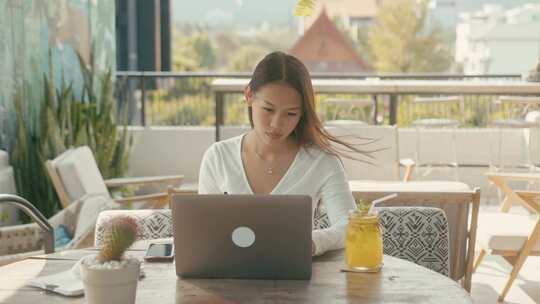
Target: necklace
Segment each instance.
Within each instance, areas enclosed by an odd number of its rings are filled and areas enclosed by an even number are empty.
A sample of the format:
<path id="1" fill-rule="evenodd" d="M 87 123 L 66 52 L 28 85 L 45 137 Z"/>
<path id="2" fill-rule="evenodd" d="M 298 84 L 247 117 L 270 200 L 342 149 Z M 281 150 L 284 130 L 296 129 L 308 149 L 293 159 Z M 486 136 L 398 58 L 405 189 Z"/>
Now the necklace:
<path id="1" fill-rule="evenodd" d="M 274 169 L 273 166 L 269 165 L 267 165 L 266 168 L 266 172 L 268 175 L 272 175 L 274 173 Z M 261 154 L 259 154 L 254 148 L 253 150 L 258 158 L 262 160 L 263 162 L 267 163 L 268 161 L 263 158 Z M 270 162 L 273 163 L 273 162 L 274 161 Z"/>

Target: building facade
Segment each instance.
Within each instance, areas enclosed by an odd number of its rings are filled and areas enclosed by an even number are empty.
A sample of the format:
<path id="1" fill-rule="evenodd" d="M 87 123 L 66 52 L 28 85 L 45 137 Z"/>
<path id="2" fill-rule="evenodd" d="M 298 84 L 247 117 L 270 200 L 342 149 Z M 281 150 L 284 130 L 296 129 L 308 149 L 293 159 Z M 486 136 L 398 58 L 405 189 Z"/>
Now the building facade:
<path id="1" fill-rule="evenodd" d="M 460 14 L 460 21 L 456 27 L 456 40 L 455 59 L 457 63 L 461 64 L 464 73 L 469 74 L 523 73 L 533 68 L 540 58 L 540 4 L 530 3 L 510 9 L 497 5 L 485 5 L 482 10 Z"/>

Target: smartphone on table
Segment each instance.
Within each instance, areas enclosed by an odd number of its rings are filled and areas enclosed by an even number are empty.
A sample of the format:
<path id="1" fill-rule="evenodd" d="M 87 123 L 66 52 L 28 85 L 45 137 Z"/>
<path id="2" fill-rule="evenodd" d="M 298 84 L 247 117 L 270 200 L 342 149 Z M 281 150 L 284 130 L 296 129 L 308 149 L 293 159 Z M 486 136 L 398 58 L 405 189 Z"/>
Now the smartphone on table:
<path id="1" fill-rule="evenodd" d="M 154 262 L 163 262 L 172 261 L 174 257 L 174 248 L 173 243 L 150 243 L 147 248 L 144 258 L 145 261 Z"/>

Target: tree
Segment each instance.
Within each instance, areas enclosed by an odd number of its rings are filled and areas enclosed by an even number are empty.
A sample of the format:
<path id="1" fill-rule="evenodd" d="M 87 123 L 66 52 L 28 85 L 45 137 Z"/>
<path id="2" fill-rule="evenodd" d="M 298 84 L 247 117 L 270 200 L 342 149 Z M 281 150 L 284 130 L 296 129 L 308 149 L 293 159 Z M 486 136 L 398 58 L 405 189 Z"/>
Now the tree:
<path id="1" fill-rule="evenodd" d="M 237 72 L 246 71 L 252 71 L 256 64 L 265 56 L 268 51 L 267 49 L 254 45 L 245 45 L 238 50 L 234 56 L 230 59 L 230 63 L 228 67 L 228 71 L 239 71 Z"/>
<path id="2" fill-rule="evenodd" d="M 220 31 L 213 34 L 215 46 L 220 51 L 216 53 L 216 68 L 224 68 L 228 64 L 229 60 L 237 51 L 243 44 L 239 36 L 235 33 L 231 31 Z"/>
<path id="3" fill-rule="evenodd" d="M 376 17 L 375 23 L 369 32 L 368 36 L 372 61 L 372 65 L 377 72 L 440 72 L 448 70 L 452 62 L 451 52 L 443 31 L 438 27 L 434 27 L 430 30 L 426 29 L 427 7 L 427 1 L 402 0 L 385 1 Z"/>
<path id="4" fill-rule="evenodd" d="M 207 33 L 199 32 L 191 36 L 188 43 L 192 46 L 194 54 L 196 57 L 200 67 L 207 68 L 212 68 L 216 60 L 215 50 L 211 42 Z"/>
<path id="5" fill-rule="evenodd" d="M 186 26 L 182 28 L 180 29 L 173 28 L 173 48 L 172 52 L 173 62 L 173 69 L 176 71 L 188 71 L 207 70 L 213 68 L 216 61 L 216 52 L 207 32 L 198 31 Z"/>

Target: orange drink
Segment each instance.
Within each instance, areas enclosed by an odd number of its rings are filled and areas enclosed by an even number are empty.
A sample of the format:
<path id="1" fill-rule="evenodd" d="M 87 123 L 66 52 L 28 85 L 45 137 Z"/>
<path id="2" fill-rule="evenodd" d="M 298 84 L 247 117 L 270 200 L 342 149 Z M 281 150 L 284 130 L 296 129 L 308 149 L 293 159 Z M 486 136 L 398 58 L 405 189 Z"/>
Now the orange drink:
<path id="1" fill-rule="evenodd" d="M 382 256 L 383 252 L 382 237 L 377 215 L 368 215 L 355 211 L 349 217 L 349 222 L 347 226 L 345 248 L 346 262 L 349 268 L 360 271 L 374 271 L 380 268 L 382 264 Z"/>

